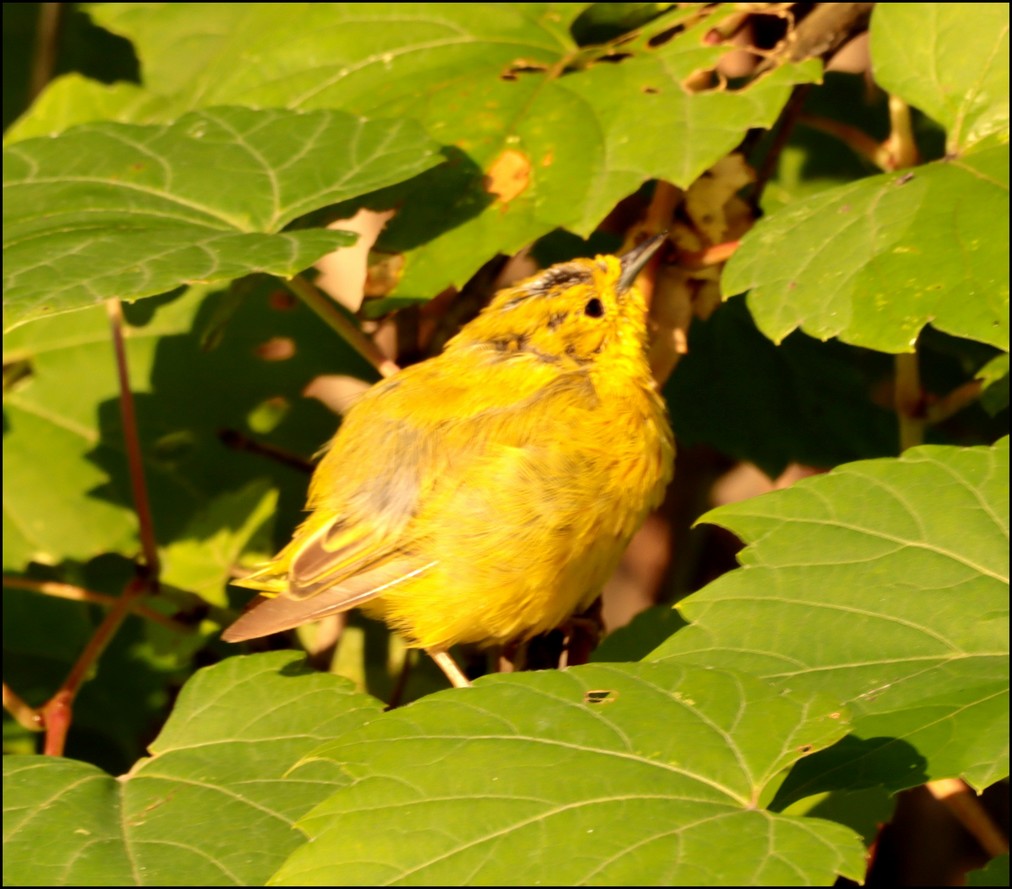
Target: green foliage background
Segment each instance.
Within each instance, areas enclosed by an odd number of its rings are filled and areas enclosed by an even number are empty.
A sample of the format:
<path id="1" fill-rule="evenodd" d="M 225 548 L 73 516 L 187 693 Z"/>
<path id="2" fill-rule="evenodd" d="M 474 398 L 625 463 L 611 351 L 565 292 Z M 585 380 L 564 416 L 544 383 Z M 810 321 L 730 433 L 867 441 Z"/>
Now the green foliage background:
<path id="1" fill-rule="evenodd" d="M 777 64 L 759 78 L 691 92 L 682 83 L 719 63 L 728 46 L 705 38 L 740 12 L 730 5 L 552 4 L 88 4 L 68 18 L 64 72 L 6 130 L 4 154 L 4 570 L 14 577 L 53 579 L 116 595 L 129 580 L 140 543 L 128 476 L 105 299 L 128 300 L 127 358 L 163 570 L 160 609 L 190 622 L 187 634 L 131 617 L 78 697 L 66 758 L 35 756 L 33 735 L 5 720 L 5 882 L 28 884 L 711 884 L 829 884 L 839 875 L 861 880 L 872 819 L 836 803 L 863 789 L 887 819 L 889 794 L 935 778 L 962 777 L 979 791 L 1008 776 L 1008 9 L 1004 4 L 876 4 L 869 31 L 874 90 L 855 75 L 823 74 L 819 60 Z M 881 141 L 888 132 L 887 93 L 912 105 L 921 164 L 879 173 L 841 142 L 802 125 L 783 146 L 762 201 L 766 214 L 745 237 L 721 277 L 726 304 L 690 330 L 690 350 L 665 389 L 678 439 L 755 463 L 773 476 L 795 460 L 833 471 L 706 515 L 745 541 L 741 566 L 678 603 L 682 624 L 648 614 L 608 640 L 596 663 L 564 671 L 484 677 L 473 689 L 432 692 L 432 676 L 417 677 L 409 706 L 383 713 L 381 701 L 285 652 L 237 655 L 216 637 L 235 609 L 226 585 L 235 567 L 270 553 L 296 523 L 307 483 L 297 468 L 230 445 L 224 430 L 306 458 L 333 433 L 334 417 L 302 391 L 323 372 L 372 379 L 370 366 L 301 303 L 279 297 L 280 282 L 356 236 L 320 227 L 323 212 L 399 208 L 376 247 L 405 257 L 397 287 L 367 310 L 375 315 L 465 284 L 492 256 L 558 244 L 558 229 L 588 239 L 619 202 L 658 179 L 685 188 L 750 136 L 773 129 L 802 85 L 808 115 L 834 118 Z M 33 706 L 57 688 L 102 616 L 97 608 L 9 587 L 4 590 L 5 680 Z M 938 398 L 980 380 L 981 396 L 901 454 L 897 418 L 880 392 L 905 354 L 915 353 L 926 390 Z M 532 158 L 530 185 L 506 207 L 486 190 L 487 171 L 508 150 Z M 360 675 L 374 692 L 389 682 L 368 629 Z M 30 44 L 5 5 L 5 66 Z M 280 336 L 299 344 L 288 360 L 263 361 L 259 347 Z"/>

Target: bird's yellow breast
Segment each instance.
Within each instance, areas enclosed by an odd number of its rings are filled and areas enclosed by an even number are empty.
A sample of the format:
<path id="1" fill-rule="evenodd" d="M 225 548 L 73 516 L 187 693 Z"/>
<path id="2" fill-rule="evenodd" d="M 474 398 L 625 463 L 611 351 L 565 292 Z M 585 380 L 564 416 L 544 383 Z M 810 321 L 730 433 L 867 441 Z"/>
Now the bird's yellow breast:
<path id="1" fill-rule="evenodd" d="M 386 621 L 415 646 L 441 651 L 458 642 L 506 643 L 552 629 L 597 596 L 647 512 L 659 503 L 672 472 L 673 442 L 664 405 L 655 389 L 646 358 L 646 305 L 631 281 L 642 264 L 643 251 L 622 258 L 603 256 L 560 264 L 502 293 L 449 343 L 444 353 L 376 385 L 351 409 L 313 476 L 308 506 L 312 513 L 272 562 L 241 582 L 266 594 L 224 634 L 233 641 L 277 631 L 356 606 Z"/>

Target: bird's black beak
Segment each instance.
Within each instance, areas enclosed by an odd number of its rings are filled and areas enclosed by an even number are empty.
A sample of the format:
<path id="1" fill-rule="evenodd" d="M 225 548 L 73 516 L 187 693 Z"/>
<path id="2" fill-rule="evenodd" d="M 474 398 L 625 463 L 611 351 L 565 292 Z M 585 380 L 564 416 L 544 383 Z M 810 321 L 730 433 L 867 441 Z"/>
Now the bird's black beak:
<path id="1" fill-rule="evenodd" d="M 664 232 L 645 241 L 620 257 L 622 272 L 617 287 L 619 293 L 625 292 L 633 285 L 639 273 L 654 254 L 667 239 L 668 233 Z"/>

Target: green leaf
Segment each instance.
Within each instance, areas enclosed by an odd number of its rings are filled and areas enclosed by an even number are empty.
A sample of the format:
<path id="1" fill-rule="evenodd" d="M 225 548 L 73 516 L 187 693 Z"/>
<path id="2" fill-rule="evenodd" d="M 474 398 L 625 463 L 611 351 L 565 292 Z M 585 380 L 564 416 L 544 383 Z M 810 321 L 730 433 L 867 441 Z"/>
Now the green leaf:
<path id="1" fill-rule="evenodd" d="M 676 634 L 651 656 L 747 671 L 799 691 L 835 694 L 853 709 L 855 735 L 797 770 L 783 790 L 787 800 L 830 789 L 882 784 L 894 791 L 933 778 L 961 775 L 979 789 L 1008 774 L 1008 437 L 992 448 L 918 447 L 898 458 L 852 463 L 784 490 L 713 511 L 704 517 L 733 531 L 749 544 L 739 557 L 744 567 L 724 576 L 677 606 L 692 625 Z"/>
<path id="2" fill-rule="evenodd" d="M 824 192 L 790 205 L 758 223 L 729 262 L 721 286 L 726 297 L 749 290 L 748 306 L 761 330 L 777 343 L 797 328 L 821 340 L 836 336 L 848 343 L 895 353 L 912 351 L 921 328 L 929 322 L 942 331 L 1008 349 L 1008 146 L 999 146 L 960 160 L 936 162 L 910 172 L 885 174 Z"/>
<path id="3" fill-rule="evenodd" d="M 1004 887 L 1009 885 L 1009 855 L 1005 854 L 996 857 L 983 868 L 979 870 L 970 871 L 966 876 L 967 886 L 998 887 Z"/>
<path id="4" fill-rule="evenodd" d="M 638 614 L 627 624 L 609 632 L 591 654 L 591 661 L 596 663 L 625 662 L 641 660 L 672 634 L 687 625 L 681 616 L 668 605 L 657 605 L 648 608 Z"/>
<path id="5" fill-rule="evenodd" d="M 878 92 L 869 90 L 865 76 L 827 71 L 820 85 L 808 91 L 803 106 L 804 112 L 790 138 L 776 157 L 776 171 L 761 193 L 761 210 L 767 215 L 789 203 L 877 172 L 871 161 L 839 138 L 817 128 L 812 122 L 829 119 L 853 127 L 877 140 L 884 140 L 888 135 L 887 96 Z M 765 151 L 769 151 L 775 140 L 784 138 L 779 130 L 773 130 L 764 137 Z"/>
<path id="6" fill-rule="evenodd" d="M 395 297 L 427 300 L 450 284 L 462 285 L 495 252 L 511 253 L 559 226 L 587 235 L 618 202 L 653 176 L 686 186 L 740 142 L 749 128 L 772 125 L 795 83 L 817 79 L 820 63 L 790 64 L 738 89 L 685 87 L 689 76 L 713 70 L 730 46 L 708 44 L 704 37 L 737 11 L 730 7 L 670 9 L 652 21 L 630 40 L 589 49 L 578 47 L 567 27 L 585 8 L 576 4 L 391 4 L 277 5 L 265 4 L 216 8 L 207 22 L 184 6 L 94 6 L 91 13 L 105 26 L 134 40 L 151 84 L 188 108 L 209 103 L 238 103 L 305 108 L 340 108 L 357 114 L 414 117 L 451 152 L 452 163 L 408 190 L 365 201 L 369 206 L 404 207 L 380 241 L 381 248 L 407 254 Z M 675 134 L 671 139 L 640 138 L 645 130 Z M 250 59 L 271 59 L 270 65 L 248 64 Z M 190 51 L 181 63 L 179 45 Z"/>
<path id="7" fill-rule="evenodd" d="M 294 653 L 278 653 L 253 657 L 236 657 L 197 673 L 181 693 L 172 717 L 151 747 L 152 756 L 137 763 L 130 773 L 117 779 L 91 765 L 55 757 L 4 757 L 4 882 L 9 885 L 261 885 L 288 853 L 304 840 L 291 826 L 298 818 L 348 778 L 323 761 L 289 774 L 292 767 L 320 742 L 373 719 L 381 704 L 351 690 L 349 683 L 329 675 L 308 672 Z"/>
<path id="8" fill-rule="evenodd" d="M 370 121 L 342 113 L 221 108 L 188 114 L 167 127 L 104 123 L 84 124 L 56 138 L 26 140 L 7 147 L 4 153 L 5 324 L 8 329 L 38 316 L 74 310 L 113 297 L 131 299 L 166 292 L 184 283 L 229 281 L 256 270 L 291 277 L 337 246 L 354 243 L 351 234 L 324 230 L 281 231 L 287 224 L 314 210 L 407 179 L 440 162 L 434 145 L 413 121 Z"/>
<path id="9" fill-rule="evenodd" d="M 308 760 L 337 766 L 353 780 L 299 822 L 312 841 L 295 852 L 272 881 L 280 884 L 549 885 L 769 885 L 831 882 L 836 874 L 860 877 L 864 847 L 850 830 L 823 820 L 776 815 L 761 808 L 780 775 L 800 758 L 835 741 L 847 731 L 846 719 L 829 699 L 784 693 L 748 677 L 694 667 L 637 664 L 597 665 L 480 680 L 475 688 L 437 694 L 379 719 L 317 750 Z M 734 855 L 712 855 L 733 834 Z"/>
<path id="10" fill-rule="evenodd" d="M 170 564 L 189 546 L 189 566 L 205 583 L 224 569 L 220 552 L 182 540 L 190 534 L 214 535 L 207 521 L 213 513 L 230 524 L 221 530 L 234 545 L 245 535 L 238 512 L 217 513 L 254 479 L 268 477 L 279 498 L 277 524 L 280 535 L 291 531 L 305 502 L 306 475 L 271 454 L 306 460 L 333 434 L 338 420 L 320 404 L 301 395 L 310 381 L 322 373 L 345 373 L 367 378 L 371 369 L 307 308 L 264 278 L 228 292 L 206 293 L 194 288 L 176 299 L 150 299 L 127 308 L 126 349 L 157 542 L 171 547 Z M 4 362 L 25 374 L 4 393 L 4 566 L 20 571 L 31 560 L 54 565 L 67 560 L 85 561 L 107 551 L 132 557 L 138 548 L 135 508 L 128 475 L 114 358 L 105 311 L 94 308 L 26 324 L 4 336 Z M 270 409 L 275 413 L 272 427 L 250 425 Z M 271 343 L 283 345 L 282 357 L 271 357 Z M 210 505 L 225 494 L 218 508 Z"/>
<path id="11" fill-rule="evenodd" d="M 228 605 L 225 589 L 242 552 L 250 540 L 274 516 L 279 494 L 263 479 L 258 479 L 236 492 L 227 492 L 213 499 L 206 508 L 196 513 L 179 537 L 162 550 L 161 582 L 195 593 L 208 602 L 224 607 Z"/>
<path id="12" fill-rule="evenodd" d="M 1001 5 L 879 4 L 872 17 L 872 63 L 884 86 L 934 117 L 948 129 L 949 157 L 913 169 L 868 178 L 798 201 L 762 220 L 746 237 L 726 268 L 721 290 L 728 296 L 750 290 L 748 304 L 761 330 L 777 343 L 797 327 L 822 340 L 836 335 L 846 342 L 894 353 L 911 351 L 922 328 L 929 322 L 942 331 L 1009 350 L 1008 231 L 1008 8 Z"/>
<path id="13" fill-rule="evenodd" d="M 1009 406 L 1009 357 L 1008 352 L 995 357 L 980 369 L 974 377 L 983 383 L 984 389 L 981 395 L 981 402 L 985 409 L 993 416 Z"/>
<path id="14" fill-rule="evenodd" d="M 28 113 L 13 124 L 4 134 L 5 145 L 31 138 L 55 135 L 79 124 L 102 120 L 129 122 L 145 118 L 154 112 L 153 105 L 159 105 L 157 111 L 164 111 L 164 103 L 156 103 L 156 97 L 136 84 L 127 82 L 108 84 L 89 79 L 78 73 L 70 73 L 54 79 L 33 103 Z"/>
<path id="15" fill-rule="evenodd" d="M 880 86 L 928 114 L 947 130 L 949 152 L 961 152 L 993 134 L 1009 133 L 1009 10 L 1007 4 L 987 3 L 954 4 L 940 3 L 882 3 L 876 5 L 870 25 L 871 51 L 875 77 Z"/>
<path id="16" fill-rule="evenodd" d="M 125 464 L 121 441 L 102 435 L 102 405 L 115 405 L 119 390 L 106 312 L 96 308 L 23 327 L 4 337 L 4 364 L 21 364 L 26 375 L 5 393 L 3 451 L 4 473 L 4 567 L 22 569 L 30 560 L 52 565 L 67 559 L 85 561 L 103 552 L 132 553 L 136 548 L 137 523 L 126 477 L 111 485 L 105 463 Z M 178 300 L 159 312 L 153 322 L 126 338 L 126 357 L 137 390 L 147 390 L 146 378 L 161 338 L 189 330 L 196 307 L 192 300 Z"/>

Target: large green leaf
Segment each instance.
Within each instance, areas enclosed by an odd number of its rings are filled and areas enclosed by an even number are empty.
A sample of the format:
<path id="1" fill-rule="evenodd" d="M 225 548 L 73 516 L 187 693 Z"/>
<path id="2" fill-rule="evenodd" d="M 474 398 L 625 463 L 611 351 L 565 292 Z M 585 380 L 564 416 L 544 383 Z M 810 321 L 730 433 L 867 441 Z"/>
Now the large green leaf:
<path id="1" fill-rule="evenodd" d="M 389 714 L 317 750 L 309 760 L 341 767 L 353 780 L 299 822 L 313 841 L 294 852 L 274 881 L 286 885 L 587 885 L 772 885 L 829 883 L 837 873 L 856 877 L 862 872 L 863 845 L 847 828 L 826 821 L 773 814 L 764 807 L 783 772 L 808 753 L 831 744 L 847 731 L 846 718 L 829 698 L 791 695 L 745 676 L 701 668 L 642 664 L 599 665 L 482 680 L 475 688 L 441 693 Z M 734 836 L 734 854 L 713 855 Z"/>
<path id="2" fill-rule="evenodd" d="M 290 277 L 339 245 L 353 243 L 351 234 L 322 230 L 282 231 L 287 224 L 312 211 L 408 178 L 440 162 L 433 143 L 413 121 L 370 121 L 342 113 L 220 108 L 188 114 L 166 127 L 104 123 L 85 124 L 57 137 L 18 142 L 4 149 L 4 308 L 6 329 L 36 317 L 84 307 L 114 296 L 129 299 L 163 293 L 185 283 L 228 281 L 258 270 Z"/>
<path id="3" fill-rule="evenodd" d="M 879 3 L 876 8 L 870 28 L 874 74 L 878 84 L 926 113 L 947 129 L 950 153 L 959 152 L 991 135 L 1009 132 L 1009 10 L 1006 3 Z"/>
<path id="4" fill-rule="evenodd" d="M 929 322 L 942 331 L 1008 349 L 1008 146 L 998 146 L 962 158 L 931 163 L 906 173 L 884 174 L 830 190 L 792 204 L 758 223 L 729 263 L 721 286 L 727 296 L 749 290 L 748 304 L 759 328 L 777 343 L 797 328 L 823 340 L 835 336 L 850 343 L 889 352 L 912 351 L 921 328 Z"/>
<path id="5" fill-rule="evenodd" d="M 918 447 L 900 457 L 852 463 L 784 490 L 713 511 L 705 518 L 732 530 L 749 544 L 740 557 L 744 567 L 721 578 L 677 606 L 691 626 L 675 635 L 651 656 L 744 670 L 799 690 L 826 692 L 847 700 L 854 713 L 855 736 L 801 768 L 788 792 L 795 796 L 827 789 L 880 783 L 895 790 L 932 778 L 962 775 L 979 789 L 1008 774 L 1008 440 L 990 448 Z"/>
<path id="6" fill-rule="evenodd" d="M 359 114 L 414 117 L 437 139 L 454 150 L 453 163 L 420 182 L 380 243 L 387 249 L 406 252 L 406 265 L 395 295 L 427 299 L 451 283 L 461 284 L 495 252 L 511 253 L 557 226 L 588 234 L 619 200 L 654 176 L 685 186 L 739 143 L 747 129 L 772 124 L 795 83 L 816 78 L 819 63 L 784 67 L 740 88 L 689 89 L 683 84 L 693 75 L 713 69 L 729 47 L 706 40 L 735 9 L 690 7 L 665 11 L 620 46 L 578 47 L 567 28 L 584 7 L 576 4 L 387 4 L 217 5 L 206 12 L 187 5 L 95 5 L 91 12 L 102 25 L 135 41 L 150 86 L 163 92 L 176 110 L 214 102 L 343 109 Z M 405 204 L 403 191 L 385 196 L 388 207 Z M 671 134 L 669 139 L 641 138 L 643 131 Z M 180 46 L 188 48 L 180 64 Z"/>
<path id="7" fill-rule="evenodd" d="M 873 62 L 898 96 L 922 108 L 948 128 L 949 157 L 911 170 L 864 179 L 789 205 L 758 223 L 728 264 L 721 288 L 727 296 L 749 290 L 749 306 L 764 334 L 778 342 L 797 327 L 821 339 L 836 336 L 847 342 L 889 352 L 911 351 L 924 324 L 1008 350 L 1009 346 L 1008 231 L 1008 6 L 990 5 L 981 19 L 972 8 L 931 4 L 883 5 L 873 14 Z"/>
<path id="8" fill-rule="evenodd" d="M 276 458 L 229 444 L 228 435 L 307 460 L 333 433 L 338 420 L 318 403 L 301 396 L 305 387 L 317 374 L 342 372 L 366 377 L 370 368 L 305 307 L 263 279 L 254 286 L 207 294 L 195 288 L 173 300 L 147 300 L 127 309 L 126 350 L 157 540 L 165 548 L 170 580 L 190 589 L 184 579 L 220 601 L 221 589 L 212 594 L 208 582 L 229 575 L 228 554 L 250 536 L 249 516 L 266 493 L 247 489 L 253 479 L 269 477 L 271 491 L 280 493 L 278 529 L 285 534 L 297 519 L 305 498 L 306 476 Z M 4 566 L 20 571 L 31 560 L 55 565 L 68 559 L 85 561 L 105 552 L 137 553 L 136 520 L 127 467 L 114 358 L 107 317 L 98 307 L 22 325 L 4 337 L 5 364 L 24 368 L 25 376 L 4 394 Z M 271 343 L 282 347 L 281 356 L 271 356 Z"/>
<path id="9" fill-rule="evenodd" d="M 348 681 L 306 670 L 294 653 L 278 653 L 247 658 L 233 658 L 197 674 L 182 691 L 170 720 L 151 747 L 151 757 L 138 762 L 129 774 L 116 778 L 89 764 L 53 757 L 4 757 L 4 885 L 260 885 L 303 839 L 292 824 L 312 806 L 349 779 L 340 770 L 322 761 L 289 773 L 310 749 L 377 716 L 379 701 L 353 692 Z"/>
<path id="10" fill-rule="evenodd" d="M 12 125 L 4 134 L 4 145 L 32 138 L 55 135 L 79 124 L 105 120 L 132 122 L 148 119 L 166 111 L 164 102 L 158 102 L 157 97 L 137 84 L 128 82 L 109 84 L 89 79 L 75 72 L 54 79 L 36 99 L 26 114 Z"/>
<path id="11" fill-rule="evenodd" d="M 228 605 L 226 590 L 242 553 L 256 533 L 269 523 L 276 510 L 278 495 L 266 479 L 258 479 L 236 492 L 226 492 L 213 499 L 207 507 L 197 512 L 177 539 L 170 542 L 161 553 L 160 583 L 170 585 L 196 594 L 205 600 L 224 607 Z"/>
<path id="12" fill-rule="evenodd" d="M 27 375 L 5 393 L 3 449 L 4 476 L 3 555 L 5 568 L 21 569 L 31 560 L 52 564 L 68 559 L 85 561 L 103 552 L 135 552 L 137 525 L 126 476 L 122 475 L 112 484 L 105 464 L 125 464 L 122 441 L 102 434 L 103 415 L 116 405 L 118 382 L 108 320 L 101 309 L 95 308 L 22 327 L 4 337 L 4 363 L 23 366 Z M 146 327 L 130 333 L 125 346 L 133 384 L 142 392 L 149 388 L 150 368 L 162 337 L 188 332 L 199 304 L 184 298 L 164 307 Z M 180 495 L 195 498 L 196 494 L 185 485 L 178 488 Z M 157 486 L 163 474 L 156 471 L 149 480 Z"/>
<path id="13" fill-rule="evenodd" d="M 967 886 L 986 886 L 1003 887 L 1009 885 L 1009 854 L 998 855 L 981 870 L 970 871 L 966 876 Z"/>

